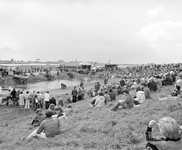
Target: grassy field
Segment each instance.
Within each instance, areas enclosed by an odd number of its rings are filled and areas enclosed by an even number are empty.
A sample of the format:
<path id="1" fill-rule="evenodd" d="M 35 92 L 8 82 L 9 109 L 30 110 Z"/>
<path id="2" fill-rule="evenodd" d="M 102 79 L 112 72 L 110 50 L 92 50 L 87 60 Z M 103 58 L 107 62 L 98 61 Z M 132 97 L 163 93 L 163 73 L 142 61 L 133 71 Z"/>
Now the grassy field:
<path id="1" fill-rule="evenodd" d="M 140 106 L 129 110 L 123 110 L 121 109 L 115 112 L 109 110 L 116 101 L 108 103 L 105 107 L 101 108 L 91 108 L 90 103 L 91 99 L 84 100 L 72 105 L 74 109 L 74 111 L 68 118 L 63 127 L 61 134 L 51 139 L 41 140 L 43 139 L 34 139 L 29 142 L 18 139 L 29 135 L 34 129 L 30 125 L 33 118 L 34 118 L 35 114 L 34 112 L 21 110 L 17 107 L 0 107 L 0 150 L 144 150 L 146 142 L 145 137 L 145 130 L 148 123 L 151 119 L 157 120 L 162 117 L 166 116 L 170 116 L 178 120 L 179 123 L 182 124 L 182 106 L 180 105 L 182 101 L 181 99 L 171 98 L 161 101 L 158 100 L 158 97 L 165 97 L 169 95 L 173 89 L 173 86 L 162 87 L 164 88 L 159 92 L 152 94 L 153 99 L 146 102 Z M 154 130 L 154 134 L 157 135 L 158 130 Z M 134 95 L 134 92 L 131 93 Z"/>

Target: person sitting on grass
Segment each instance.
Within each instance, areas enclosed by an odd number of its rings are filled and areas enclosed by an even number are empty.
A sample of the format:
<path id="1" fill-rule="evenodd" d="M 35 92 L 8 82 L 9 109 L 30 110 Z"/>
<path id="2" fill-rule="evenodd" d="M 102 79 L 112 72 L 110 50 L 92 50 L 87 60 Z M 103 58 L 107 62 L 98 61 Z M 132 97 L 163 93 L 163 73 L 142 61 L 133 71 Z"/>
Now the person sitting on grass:
<path id="1" fill-rule="evenodd" d="M 66 109 L 64 109 L 65 114 L 66 116 L 70 115 L 73 111 L 73 109 L 71 105 L 68 105 Z"/>
<path id="2" fill-rule="evenodd" d="M 123 100 L 119 100 L 114 106 L 114 107 L 110 110 L 115 111 L 120 107 L 118 106 L 122 106 L 123 109 L 129 109 L 134 107 L 134 101 L 130 94 L 129 93 L 129 92 L 126 88 L 125 90 L 124 88 L 123 93 L 125 97 L 125 99 Z"/>
<path id="3" fill-rule="evenodd" d="M 175 84 L 181 87 L 182 85 L 182 73 L 180 73 L 179 78 L 176 82 Z"/>
<path id="4" fill-rule="evenodd" d="M 175 86 L 176 88 L 172 91 L 171 96 L 176 96 L 180 95 L 180 91 L 181 87 L 177 85 Z"/>
<path id="5" fill-rule="evenodd" d="M 146 101 L 145 95 L 144 90 L 143 92 L 144 87 L 137 87 L 136 90 L 136 98 L 134 100 L 134 104 L 137 105 L 142 103 Z"/>
<path id="6" fill-rule="evenodd" d="M 37 127 L 39 126 L 42 121 L 46 119 L 45 115 L 43 114 L 41 109 L 37 109 L 36 112 L 37 115 L 36 116 L 33 120 L 31 124 L 32 126 Z"/>
<path id="7" fill-rule="evenodd" d="M 52 114 L 55 114 L 55 110 L 53 109 L 55 109 L 55 105 L 54 104 L 50 104 L 49 108 L 47 109 L 50 110 L 54 113 Z"/>
<path id="8" fill-rule="evenodd" d="M 159 124 L 158 122 L 157 124 L 155 120 L 151 120 L 148 125 L 147 129 L 145 133 L 146 135 L 146 139 L 148 142 L 146 146 L 146 149 L 149 150 L 182 150 L 182 146 L 181 131 L 180 126 L 175 119 L 174 119 L 170 117 L 164 117 L 159 120 Z M 152 137 L 152 130 L 155 125 L 159 130 L 163 137 L 158 139 Z"/>
<path id="9" fill-rule="evenodd" d="M 35 130 L 27 137 L 22 139 L 25 140 L 30 141 L 31 139 L 35 137 L 39 137 L 45 139 L 49 137 L 53 137 L 59 134 L 60 132 L 60 127 L 59 129 L 60 125 L 59 122 L 57 118 L 54 118 L 52 117 L 53 113 L 51 110 L 46 110 L 45 115 L 46 115 L 46 119 L 42 121 L 39 127 L 37 127 L 39 128 Z"/>
<path id="10" fill-rule="evenodd" d="M 64 104 L 63 99 L 64 98 L 60 97 L 57 104 L 58 106 L 62 106 L 63 108 Z"/>
<path id="11" fill-rule="evenodd" d="M 116 96 L 112 89 L 109 89 L 109 93 L 111 100 L 112 101 L 116 100 Z"/>
<path id="12" fill-rule="evenodd" d="M 147 85 L 146 83 L 145 83 L 140 84 L 144 87 L 144 92 L 146 100 L 151 99 L 151 95 L 150 90 Z"/>
<path id="13" fill-rule="evenodd" d="M 61 106 L 55 106 L 55 109 L 54 109 L 56 113 L 54 113 L 56 114 L 52 116 L 54 117 L 58 117 L 56 118 L 60 117 L 64 117 L 62 116 L 66 117 L 64 112 L 63 111 Z"/>
<path id="14" fill-rule="evenodd" d="M 147 85 L 151 92 L 156 92 L 158 90 L 156 82 L 155 82 L 153 77 L 150 77 L 147 83 Z"/>
<path id="15" fill-rule="evenodd" d="M 111 101 L 111 99 L 110 95 L 109 95 L 107 90 L 106 90 L 104 95 L 105 99 L 105 104 L 110 101 Z"/>
<path id="16" fill-rule="evenodd" d="M 65 128 L 66 122 L 66 120 L 67 118 L 64 112 L 63 111 L 61 106 L 56 106 L 55 109 L 56 114 L 52 116 L 55 117 L 58 119 L 60 127 L 60 131 L 64 126 Z"/>
<path id="17" fill-rule="evenodd" d="M 52 104 L 54 104 L 56 107 L 56 100 L 52 95 L 52 97 L 49 101 L 50 106 Z"/>
<path id="18" fill-rule="evenodd" d="M 101 92 L 99 92 L 97 96 L 93 98 L 93 102 L 92 100 L 91 105 L 93 107 L 101 107 L 105 105 L 105 98 L 103 93 Z"/>

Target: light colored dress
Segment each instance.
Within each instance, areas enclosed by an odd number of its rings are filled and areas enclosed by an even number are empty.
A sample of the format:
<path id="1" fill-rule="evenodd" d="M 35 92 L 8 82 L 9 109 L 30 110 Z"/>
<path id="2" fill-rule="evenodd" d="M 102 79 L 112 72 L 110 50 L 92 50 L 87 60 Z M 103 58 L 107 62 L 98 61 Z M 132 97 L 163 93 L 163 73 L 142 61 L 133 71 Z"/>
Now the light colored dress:
<path id="1" fill-rule="evenodd" d="M 24 105 L 24 95 L 23 94 L 19 94 L 19 105 L 22 106 Z"/>

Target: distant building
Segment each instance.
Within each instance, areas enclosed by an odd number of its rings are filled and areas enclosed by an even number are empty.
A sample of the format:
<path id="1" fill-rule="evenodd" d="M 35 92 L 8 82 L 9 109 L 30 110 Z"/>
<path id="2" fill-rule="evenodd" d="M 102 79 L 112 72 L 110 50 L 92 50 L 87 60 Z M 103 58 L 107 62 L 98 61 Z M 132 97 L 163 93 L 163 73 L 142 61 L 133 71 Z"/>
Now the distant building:
<path id="1" fill-rule="evenodd" d="M 83 62 L 78 64 L 81 66 L 81 69 L 90 71 L 92 66 L 92 65 L 86 62 Z"/>
<path id="2" fill-rule="evenodd" d="M 111 70 L 118 69 L 118 64 L 105 64 L 105 69 L 107 70 Z"/>

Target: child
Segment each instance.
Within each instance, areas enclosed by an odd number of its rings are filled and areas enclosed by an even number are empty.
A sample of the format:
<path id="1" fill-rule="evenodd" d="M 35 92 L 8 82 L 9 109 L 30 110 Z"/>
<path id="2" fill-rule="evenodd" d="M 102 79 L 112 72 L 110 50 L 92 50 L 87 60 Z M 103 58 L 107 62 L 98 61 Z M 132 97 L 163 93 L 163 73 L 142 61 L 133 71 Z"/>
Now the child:
<path id="1" fill-rule="evenodd" d="M 176 120 L 170 117 L 164 117 L 159 120 L 159 123 L 157 123 L 153 120 L 150 121 L 146 131 L 145 133 L 146 135 L 146 139 L 148 142 L 146 146 L 147 150 L 182 150 L 182 146 L 181 133 L 180 125 L 178 124 Z M 152 137 L 152 128 L 156 125 L 159 129 L 160 133 L 165 137 L 163 138 L 157 139 Z"/>
<path id="2" fill-rule="evenodd" d="M 41 109 L 37 109 L 36 112 L 37 115 L 33 120 L 31 124 L 32 126 L 37 127 L 39 126 L 42 121 L 46 118 L 45 115 L 44 116 Z"/>

